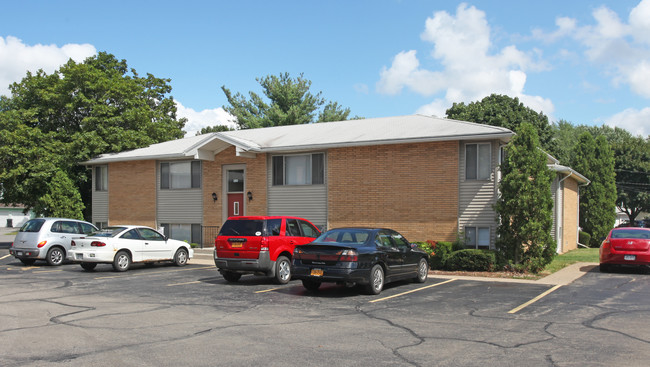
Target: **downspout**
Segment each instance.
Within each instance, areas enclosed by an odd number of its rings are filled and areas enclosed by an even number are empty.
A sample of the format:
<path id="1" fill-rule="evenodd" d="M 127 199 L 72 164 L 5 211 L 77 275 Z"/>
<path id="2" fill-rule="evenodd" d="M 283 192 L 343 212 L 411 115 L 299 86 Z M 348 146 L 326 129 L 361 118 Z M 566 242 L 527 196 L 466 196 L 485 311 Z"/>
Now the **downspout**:
<path id="1" fill-rule="evenodd" d="M 579 223 L 580 215 L 579 208 L 581 195 L 580 194 L 580 187 L 583 186 L 583 187 L 589 185 L 589 182 L 581 185 L 578 185 L 578 191 L 577 210 L 577 214 L 578 212 L 577 219 L 578 224 L 577 229 L 577 236 L 578 240 L 577 242 L 578 246 L 585 247 L 583 248 L 587 248 L 589 247 L 585 245 L 580 243 L 579 240 L 579 234 L 580 230 Z"/>
<path id="2" fill-rule="evenodd" d="M 562 195 L 563 200 L 562 201 L 562 207 L 556 207 L 556 239 L 559 239 L 558 247 L 556 251 L 559 255 L 563 249 L 563 236 L 561 236 L 561 232 L 563 232 L 564 212 L 564 198 L 561 183 L 573 175 L 573 171 L 570 171 L 567 176 L 558 181 L 558 191 L 556 194 L 556 205 L 560 199 L 558 195 Z M 562 230 L 559 229 L 562 228 Z"/>

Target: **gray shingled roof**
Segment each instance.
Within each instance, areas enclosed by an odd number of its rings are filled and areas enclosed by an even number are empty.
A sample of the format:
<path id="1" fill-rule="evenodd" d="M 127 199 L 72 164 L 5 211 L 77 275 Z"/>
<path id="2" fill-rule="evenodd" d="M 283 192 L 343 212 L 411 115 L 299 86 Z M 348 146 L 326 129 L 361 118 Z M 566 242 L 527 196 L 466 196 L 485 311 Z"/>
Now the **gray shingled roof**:
<path id="1" fill-rule="evenodd" d="M 402 116 L 299 125 L 284 126 L 213 133 L 160 143 L 144 148 L 112 154 L 104 154 L 83 164 L 97 164 L 122 161 L 152 159 L 206 158 L 234 145 L 239 153 L 286 152 L 356 146 L 459 140 L 498 139 L 508 141 L 514 133 L 506 128 L 421 115 Z"/>

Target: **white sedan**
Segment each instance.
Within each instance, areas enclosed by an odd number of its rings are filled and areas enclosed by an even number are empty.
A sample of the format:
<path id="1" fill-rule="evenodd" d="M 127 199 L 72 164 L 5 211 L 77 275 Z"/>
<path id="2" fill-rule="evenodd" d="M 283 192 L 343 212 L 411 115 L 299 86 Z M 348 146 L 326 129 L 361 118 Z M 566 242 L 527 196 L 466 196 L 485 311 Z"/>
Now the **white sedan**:
<path id="1" fill-rule="evenodd" d="M 151 263 L 161 261 L 172 261 L 178 266 L 184 266 L 193 256 L 193 249 L 185 242 L 168 238 L 151 228 L 143 226 L 124 225 L 108 227 L 84 237 L 72 241 L 71 246 L 70 256 L 73 261 L 81 264 L 82 268 L 88 271 L 93 270 L 99 262 L 112 264 L 115 271 L 122 272 L 128 270 L 132 263 Z"/>

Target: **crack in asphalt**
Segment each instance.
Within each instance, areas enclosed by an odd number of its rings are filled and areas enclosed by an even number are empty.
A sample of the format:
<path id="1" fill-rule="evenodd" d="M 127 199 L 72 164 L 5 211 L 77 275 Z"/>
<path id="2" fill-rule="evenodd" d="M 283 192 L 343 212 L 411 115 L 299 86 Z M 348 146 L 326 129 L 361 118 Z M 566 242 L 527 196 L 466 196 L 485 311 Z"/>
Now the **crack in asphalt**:
<path id="1" fill-rule="evenodd" d="M 588 328 L 603 331 L 614 333 L 618 334 L 623 336 L 643 343 L 650 344 L 650 341 L 625 333 L 621 331 L 609 329 L 603 327 L 595 326 L 594 323 L 607 318 L 614 315 L 621 314 L 624 312 L 618 311 L 612 311 L 606 313 L 597 315 L 590 319 L 583 322 L 582 321 L 582 325 Z M 650 309 L 643 309 L 645 310 L 627 311 L 624 313 L 629 314 L 635 312 L 650 312 Z"/>

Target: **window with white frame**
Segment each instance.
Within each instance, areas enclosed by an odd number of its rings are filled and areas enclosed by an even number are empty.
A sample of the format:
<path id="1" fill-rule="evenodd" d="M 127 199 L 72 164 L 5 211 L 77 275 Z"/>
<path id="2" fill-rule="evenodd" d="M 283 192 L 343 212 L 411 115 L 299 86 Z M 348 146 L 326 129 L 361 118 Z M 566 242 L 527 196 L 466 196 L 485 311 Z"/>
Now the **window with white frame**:
<path id="1" fill-rule="evenodd" d="M 465 164 L 466 176 L 465 176 L 467 180 L 489 180 L 491 172 L 491 143 L 483 143 L 481 144 L 465 144 L 465 156 L 466 160 Z"/>
<path id="2" fill-rule="evenodd" d="M 272 156 L 272 168 L 273 176 L 272 181 L 274 186 L 289 185 L 313 185 L 324 184 L 324 153 L 317 153 L 315 154 L 286 155 Z"/>
<path id="3" fill-rule="evenodd" d="M 189 243 L 201 243 L 201 224 L 181 224 L 165 223 L 160 225 L 163 229 L 163 234 L 170 238 L 182 241 L 186 241 Z"/>
<path id="4" fill-rule="evenodd" d="M 465 243 L 466 247 L 473 248 L 490 248 L 490 227 L 465 227 Z"/>
<path id="5" fill-rule="evenodd" d="M 201 188 L 201 161 L 183 161 L 181 162 L 165 162 L 161 163 L 160 168 L 161 177 L 160 186 L 161 189 L 180 189 Z"/>
<path id="6" fill-rule="evenodd" d="M 108 166 L 106 165 L 103 165 L 99 166 L 95 166 L 95 191 L 107 191 L 108 189 L 108 176 L 107 172 L 108 170 Z"/>

